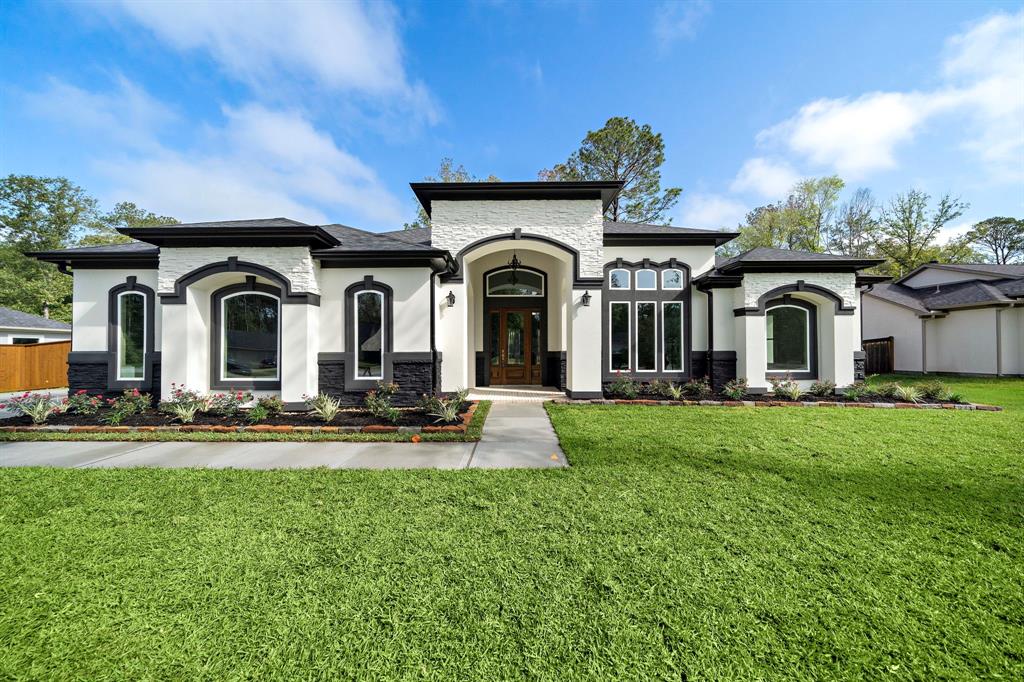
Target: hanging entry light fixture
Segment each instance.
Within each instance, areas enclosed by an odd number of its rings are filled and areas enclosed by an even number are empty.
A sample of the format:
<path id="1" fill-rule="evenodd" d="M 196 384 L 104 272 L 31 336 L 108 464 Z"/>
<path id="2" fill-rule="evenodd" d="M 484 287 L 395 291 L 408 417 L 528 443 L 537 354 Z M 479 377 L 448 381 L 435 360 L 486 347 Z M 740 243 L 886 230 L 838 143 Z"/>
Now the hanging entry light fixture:
<path id="1" fill-rule="evenodd" d="M 511 279 L 511 283 L 513 286 L 518 284 L 517 272 L 521 265 L 521 261 L 519 260 L 515 251 L 514 250 L 511 260 L 507 264 L 511 270 L 512 274 Z"/>

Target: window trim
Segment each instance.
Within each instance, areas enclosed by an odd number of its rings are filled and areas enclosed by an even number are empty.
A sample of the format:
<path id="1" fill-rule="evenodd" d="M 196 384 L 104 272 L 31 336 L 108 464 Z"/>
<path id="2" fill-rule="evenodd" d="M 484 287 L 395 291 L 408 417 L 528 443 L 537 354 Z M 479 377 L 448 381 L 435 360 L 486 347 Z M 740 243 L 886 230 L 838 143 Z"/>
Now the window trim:
<path id="1" fill-rule="evenodd" d="M 282 331 L 281 300 L 280 296 L 266 292 L 242 290 L 231 293 L 218 298 L 221 311 L 220 322 L 220 355 L 218 359 L 219 374 L 218 378 L 219 382 L 224 383 L 239 381 L 249 381 L 263 385 L 269 382 L 281 382 L 281 339 Z M 276 334 L 277 338 L 277 354 L 275 368 L 275 373 L 274 377 L 245 379 L 240 377 L 226 377 L 227 346 L 226 327 L 224 323 L 226 318 L 225 311 L 227 300 L 244 295 L 258 296 L 274 299 L 277 304 Z"/>
<path id="2" fill-rule="evenodd" d="M 609 341 L 608 346 L 609 351 L 608 356 L 608 366 L 609 372 L 633 372 L 632 368 L 628 366 L 632 357 L 632 309 L 633 307 L 630 301 L 610 301 L 608 311 L 608 337 Z M 614 318 L 612 314 L 612 306 L 621 305 L 626 307 L 627 312 L 626 316 L 627 326 L 626 342 L 627 342 L 626 354 L 627 360 L 627 369 L 621 369 L 613 367 L 613 358 L 614 350 L 612 342 L 612 338 Z"/>
<path id="3" fill-rule="evenodd" d="M 544 272 L 531 268 L 520 268 L 520 271 L 524 271 L 540 277 L 541 282 L 540 293 L 536 294 L 491 294 L 490 279 L 494 275 L 512 271 L 511 267 L 504 267 L 487 272 L 485 276 L 485 296 L 492 298 L 521 298 L 540 299 L 546 297 L 546 276 Z"/>
<path id="4" fill-rule="evenodd" d="M 146 373 L 146 353 L 148 337 L 148 318 L 150 313 L 147 309 L 146 295 L 142 291 L 127 290 L 116 293 L 116 306 L 117 328 L 116 336 L 117 342 L 115 349 L 115 375 L 117 381 L 139 381 L 144 380 Z M 124 334 L 121 333 L 121 311 L 122 299 L 127 296 L 140 296 L 142 300 L 143 317 L 142 322 L 143 333 L 142 344 L 142 377 L 128 377 L 122 376 L 122 354 Z"/>
<path id="5" fill-rule="evenodd" d="M 686 277 L 684 272 L 680 269 L 671 267 L 661 271 L 661 289 L 667 291 L 682 291 L 685 287 Z M 666 273 L 675 272 L 680 274 L 680 287 L 666 287 L 665 280 Z"/>
<path id="6" fill-rule="evenodd" d="M 635 372 L 647 374 L 652 373 L 657 373 L 660 371 L 659 362 L 659 349 L 658 336 L 659 326 L 658 322 L 659 314 L 659 307 L 657 301 L 638 300 L 633 307 L 634 313 L 636 320 L 634 336 L 634 346 Z M 653 355 L 654 367 L 649 369 L 641 369 L 639 359 L 640 345 L 639 340 L 640 324 L 639 315 L 640 305 L 648 304 L 652 306 L 653 310 L 654 329 L 653 333 L 654 339 L 654 351 Z"/>
<path id="7" fill-rule="evenodd" d="M 609 291 L 627 291 L 632 290 L 632 274 L 630 270 L 625 268 L 615 268 L 609 271 L 607 279 Z M 612 276 L 617 272 L 624 272 L 626 275 L 627 283 L 625 287 L 616 287 L 612 286 Z"/>
<path id="8" fill-rule="evenodd" d="M 245 282 L 226 286 L 215 291 L 210 295 L 212 316 L 212 322 L 210 336 L 210 389 L 215 390 L 233 390 L 237 389 L 266 390 L 280 389 L 284 357 L 282 350 L 283 336 L 283 302 L 280 288 L 255 282 L 256 276 L 247 276 Z M 226 343 L 223 312 L 223 300 L 244 293 L 255 293 L 265 295 L 276 299 L 278 314 L 277 337 L 277 379 L 257 379 L 223 378 L 224 361 L 226 350 Z"/>
<path id="9" fill-rule="evenodd" d="M 642 268 L 638 269 L 634 272 L 635 284 L 635 291 L 658 291 L 658 271 L 654 269 L 646 267 Z M 640 273 L 652 272 L 654 279 L 654 287 L 640 287 Z"/>
<path id="10" fill-rule="evenodd" d="M 132 275 L 126 277 L 123 283 L 115 285 L 108 290 L 107 311 L 107 344 L 105 354 L 107 358 L 107 390 L 119 390 L 135 388 L 143 390 L 152 388 L 153 366 L 159 362 L 159 352 L 155 351 L 155 312 L 156 292 L 151 288 L 138 282 L 137 276 Z M 120 330 L 119 307 L 119 295 L 124 292 L 138 293 L 144 296 L 144 309 L 145 313 L 144 336 L 143 377 L 128 379 L 119 379 L 119 342 Z"/>
<path id="11" fill-rule="evenodd" d="M 386 327 L 387 321 L 385 315 L 386 311 L 384 292 L 373 289 L 365 289 L 353 293 L 353 326 L 352 330 L 353 356 L 353 380 L 383 381 L 385 375 L 384 362 L 386 340 L 390 335 Z M 380 322 L 381 326 L 380 351 L 381 356 L 380 365 L 380 375 L 364 376 L 359 374 L 359 298 L 367 295 L 379 298 L 380 304 Z"/>
<path id="12" fill-rule="evenodd" d="M 339 354 L 329 354 L 338 356 L 345 365 L 344 374 L 344 392 L 364 392 L 376 388 L 378 381 L 389 382 L 393 380 L 393 361 L 395 354 L 393 348 L 395 334 L 393 309 L 394 293 L 390 286 L 374 279 L 373 275 L 367 275 L 351 284 L 344 290 L 344 306 L 342 336 L 344 350 Z M 355 347 L 355 294 L 369 290 L 380 292 L 384 296 L 382 312 L 382 365 L 383 379 L 373 379 L 356 376 L 356 371 L 350 371 L 348 367 L 357 365 L 357 352 Z"/>
<path id="13" fill-rule="evenodd" d="M 765 302 L 765 377 L 784 377 L 789 376 L 795 380 L 818 379 L 818 364 L 817 357 L 819 353 L 817 327 L 817 306 L 812 302 L 795 298 L 787 294 L 780 298 Z M 768 315 L 771 310 L 783 307 L 790 307 L 803 310 L 806 316 L 807 324 L 807 330 L 805 341 L 807 345 L 807 368 L 785 370 L 768 368 L 767 354 L 768 342 L 767 326 Z"/>
<path id="14" fill-rule="evenodd" d="M 661 334 L 662 348 L 662 352 L 660 356 L 661 362 L 661 371 L 666 374 L 671 373 L 685 374 L 688 369 L 685 346 L 686 337 L 685 333 L 686 329 L 686 324 L 685 313 L 686 307 L 683 301 L 679 300 L 670 300 L 666 301 L 661 301 L 661 309 L 660 309 L 662 324 Z M 680 305 L 680 325 L 679 329 L 680 337 L 680 369 L 668 369 L 666 359 L 667 344 L 665 338 L 665 331 L 669 328 L 665 319 L 665 308 L 669 305 Z"/>

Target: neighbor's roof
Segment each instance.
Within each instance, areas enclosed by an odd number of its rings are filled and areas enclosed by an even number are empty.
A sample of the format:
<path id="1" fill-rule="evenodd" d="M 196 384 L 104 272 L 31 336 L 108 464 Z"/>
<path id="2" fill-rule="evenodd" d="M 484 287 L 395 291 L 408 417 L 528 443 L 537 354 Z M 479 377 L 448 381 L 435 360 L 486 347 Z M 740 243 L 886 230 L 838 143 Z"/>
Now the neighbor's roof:
<path id="1" fill-rule="evenodd" d="M 43 317 L 4 307 L 0 307 L 0 328 L 48 329 L 66 331 L 71 331 L 71 325 L 67 323 Z"/>
<path id="2" fill-rule="evenodd" d="M 864 294 L 882 300 L 909 308 L 920 314 L 925 314 L 932 311 L 942 311 L 959 308 L 1016 303 L 1017 299 L 1024 297 L 1024 277 L 995 280 L 972 280 L 914 288 L 897 283 L 888 283 L 878 284 Z"/>
<path id="3" fill-rule="evenodd" d="M 1008 264 L 1004 265 L 983 263 L 958 264 L 936 263 L 926 263 L 919 266 L 896 281 L 902 283 L 910 279 L 922 271 L 928 269 L 933 269 L 955 271 L 1001 277 L 1024 277 L 1024 264 Z"/>

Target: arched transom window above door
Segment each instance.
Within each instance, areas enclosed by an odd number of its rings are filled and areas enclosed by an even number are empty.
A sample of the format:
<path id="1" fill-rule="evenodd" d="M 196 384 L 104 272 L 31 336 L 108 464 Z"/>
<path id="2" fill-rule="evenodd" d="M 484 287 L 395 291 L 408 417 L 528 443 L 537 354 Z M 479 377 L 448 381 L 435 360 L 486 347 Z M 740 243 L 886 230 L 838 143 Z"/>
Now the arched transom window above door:
<path id="1" fill-rule="evenodd" d="M 486 281 L 487 295 L 493 297 L 544 297 L 544 274 L 530 270 L 506 268 L 487 274 Z"/>

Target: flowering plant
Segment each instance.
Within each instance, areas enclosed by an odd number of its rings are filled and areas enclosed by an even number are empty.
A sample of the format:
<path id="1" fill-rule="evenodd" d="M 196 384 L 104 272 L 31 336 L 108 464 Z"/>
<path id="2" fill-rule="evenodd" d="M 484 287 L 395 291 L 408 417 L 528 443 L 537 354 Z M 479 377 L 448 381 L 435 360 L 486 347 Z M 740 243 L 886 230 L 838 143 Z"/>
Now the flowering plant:
<path id="1" fill-rule="evenodd" d="M 86 415 L 96 414 L 103 403 L 101 396 L 89 395 L 85 389 L 81 389 L 67 399 L 68 411 L 79 414 Z"/>
<path id="2" fill-rule="evenodd" d="M 49 394 L 26 392 L 20 396 L 13 397 L 5 404 L 0 404 L 0 410 L 5 407 L 23 415 L 29 416 L 35 424 L 43 424 L 51 414 L 64 412 L 67 408 L 67 399 L 61 400 L 56 400 Z"/>
<path id="3" fill-rule="evenodd" d="M 123 390 L 122 394 L 116 398 L 107 399 L 108 412 L 101 420 L 111 425 L 119 425 L 126 417 L 143 412 L 151 406 L 151 395 L 140 392 L 137 388 Z"/>

